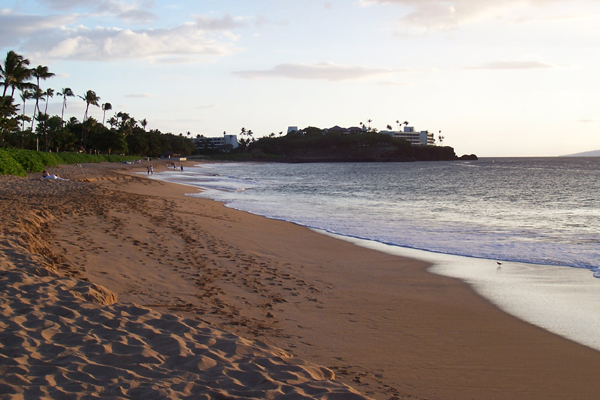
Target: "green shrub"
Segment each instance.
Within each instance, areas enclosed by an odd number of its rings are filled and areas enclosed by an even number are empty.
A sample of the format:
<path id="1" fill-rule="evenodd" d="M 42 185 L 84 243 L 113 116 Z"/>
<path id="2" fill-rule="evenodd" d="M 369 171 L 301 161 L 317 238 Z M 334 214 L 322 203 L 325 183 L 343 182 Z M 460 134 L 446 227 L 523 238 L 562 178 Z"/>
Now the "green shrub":
<path id="1" fill-rule="evenodd" d="M 6 151 L 22 166 L 25 171 L 30 172 L 42 172 L 45 168 L 46 165 L 43 158 L 39 154 L 38 152 L 30 150 L 14 149 L 7 149 Z"/>
<path id="2" fill-rule="evenodd" d="M 8 151 L 0 149 L 0 175 L 7 175 L 26 176 L 26 172 L 19 162 L 14 159 Z"/>
<path id="3" fill-rule="evenodd" d="M 64 160 L 61 157 L 54 153 L 38 152 L 37 152 L 42 159 L 45 166 L 57 166 L 60 164 L 64 164 Z"/>
<path id="4" fill-rule="evenodd" d="M 78 153 L 50 153 L 19 149 L 0 149 L 0 174 L 25 176 L 27 172 L 40 172 L 46 169 L 47 166 L 57 166 L 61 164 L 91 163 L 132 161 L 140 158 L 136 156 L 104 155 L 97 155 Z"/>

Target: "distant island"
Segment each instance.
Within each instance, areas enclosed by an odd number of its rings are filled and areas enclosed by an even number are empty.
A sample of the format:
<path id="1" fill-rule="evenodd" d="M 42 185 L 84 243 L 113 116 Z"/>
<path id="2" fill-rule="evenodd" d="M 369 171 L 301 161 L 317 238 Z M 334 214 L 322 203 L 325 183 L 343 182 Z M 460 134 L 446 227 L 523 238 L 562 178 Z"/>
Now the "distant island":
<path id="1" fill-rule="evenodd" d="M 600 150 L 596 150 L 595 151 L 591 151 L 579 153 L 572 154 L 559 156 L 562 157 L 600 157 Z"/>

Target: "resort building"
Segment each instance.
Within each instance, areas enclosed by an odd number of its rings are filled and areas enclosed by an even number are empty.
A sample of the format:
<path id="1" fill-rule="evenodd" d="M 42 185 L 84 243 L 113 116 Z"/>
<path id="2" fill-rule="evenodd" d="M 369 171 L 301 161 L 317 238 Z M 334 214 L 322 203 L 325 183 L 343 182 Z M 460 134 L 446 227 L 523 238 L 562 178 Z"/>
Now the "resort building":
<path id="1" fill-rule="evenodd" d="M 335 132 L 345 134 L 364 133 L 366 132 L 366 128 L 362 127 L 357 127 L 343 128 L 337 125 L 331 128 L 327 129 L 326 129 L 322 132 Z"/>
<path id="2" fill-rule="evenodd" d="M 435 138 L 433 133 L 426 131 L 415 132 L 413 127 L 405 126 L 403 131 L 385 131 L 383 130 L 378 133 L 383 134 L 387 134 L 393 136 L 394 138 L 398 138 L 406 140 L 414 145 L 421 145 L 425 146 L 430 145 L 435 145 Z"/>
<path id="3" fill-rule="evenodd" d="M 225 151 L 228 149 L 236 149 L 239 145 L 237 138 L 237 135 L 229 135 L 224 133 L 222 137 L 205 137 L 201 135 L 194 139 L 195 144 L 198 149 L 212 149 Z"/>

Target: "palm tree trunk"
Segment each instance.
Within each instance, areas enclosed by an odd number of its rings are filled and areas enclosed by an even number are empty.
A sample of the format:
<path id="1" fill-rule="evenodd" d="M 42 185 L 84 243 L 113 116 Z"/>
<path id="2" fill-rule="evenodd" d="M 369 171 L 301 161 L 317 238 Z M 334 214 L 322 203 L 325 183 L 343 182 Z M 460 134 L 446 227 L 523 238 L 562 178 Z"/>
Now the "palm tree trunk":
<path id="1" fill-rule="evenodd" d="M 61 117 L 61 127 L 64 127 L 64 112 L 66 97 L 64 97 L 62 110 Z"/>

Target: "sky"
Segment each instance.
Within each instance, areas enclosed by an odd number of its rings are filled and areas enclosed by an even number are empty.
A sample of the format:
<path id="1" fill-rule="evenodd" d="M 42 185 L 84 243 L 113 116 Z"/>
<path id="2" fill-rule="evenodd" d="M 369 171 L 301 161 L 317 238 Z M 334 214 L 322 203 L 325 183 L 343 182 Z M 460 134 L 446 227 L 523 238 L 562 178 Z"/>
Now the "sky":
<path id="1" fill-rule="evenodd" d="M 199 0 L 195 1 L 65 0 L 0 0 L 0 58 L 12 49 L 30 60 L 31 66 L 44 65 L 57 76 L 43 82 L 41 89 L 70 87 L 79 96 L 91 89 L 113 108 L 106 118 L 120 111 L 147 122 L 147 128 L 166 132 L 210 136 L 239 133 L 242 127 L 253 130 L 255 138 L 287 130 L 288 126 L 308 127 L 357 126 L 362 122 L 380 130 L 407 120 L 417 131 L 428 130 L 444 137 L 443 145 L 453 146 L 458 155 L 474 153 L 481 157 L 508 156 L 554 156 L 600 149 L 600 0 Z M 69 98 L 65 115 L 82 119 L 86 103 L 78 98 Z M 55 97 L 49 101 L 49 113 L 61 115 L 62 98 Z M 102 121 L 102 109 L 92 108 L 89 115 Z"/>

